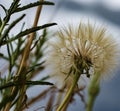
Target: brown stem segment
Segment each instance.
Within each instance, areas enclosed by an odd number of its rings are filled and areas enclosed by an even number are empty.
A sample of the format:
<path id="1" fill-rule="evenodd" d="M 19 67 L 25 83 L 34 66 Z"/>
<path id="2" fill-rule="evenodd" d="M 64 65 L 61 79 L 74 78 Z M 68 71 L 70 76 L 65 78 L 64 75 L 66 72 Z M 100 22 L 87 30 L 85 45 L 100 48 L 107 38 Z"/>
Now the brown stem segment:
<path id="1" fill-rule="evenodd" d="M 23 53 L 21 63 L 20 61 L 20 66 L 16 74 L 16 77 L 18 77 L 18 81 L 22 82 L 21 83 L 21 86 L 19 90 L 20 90 L 19 93 L 20 98 L 19 99 L 17 103 L 16 108 L 15 110 L 17 111 L 21 111 L 22 109 L 21 105 L 25 103 L 22 103 L 26 95 L 25 96 L 26 88 L 25 84 L 26 80 L 26 76 L 25 73 L 27 69 L 28 64 L 27 64 L 30 52 L 30 47 L 31 49 L 32 42 L 34 38 L 35 33 L 31 33 L 28 38 L 28 41 Z M 36 27 L 38 23 L 42 8 L 42 5 L 38 6 L 36 13 L 35 19 L 33 25 L 33 27 Z M 9 111 L 10 109 L 10 107 L 12 103 L 10 102 L 9 102 L 4 109 L 5 111 Z M 15 87 L 13 87 L 11 91 L 11 96 L 15 91 L 16 93 L 17 88 Z M 45 0 L 39 0 L 42 2 Z"/>

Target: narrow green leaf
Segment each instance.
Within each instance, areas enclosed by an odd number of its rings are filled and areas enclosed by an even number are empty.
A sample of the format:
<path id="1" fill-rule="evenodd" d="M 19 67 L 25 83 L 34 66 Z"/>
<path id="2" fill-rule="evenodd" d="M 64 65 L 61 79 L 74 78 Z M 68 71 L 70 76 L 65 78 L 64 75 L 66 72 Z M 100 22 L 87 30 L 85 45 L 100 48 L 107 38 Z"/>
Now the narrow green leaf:
<path id="1" fill-rule="evenodd" d="M 8 13 L 13 14 L 11 13 L 15 13 L 14 12 L 17 8 L 19 5 L 18 5 L 20 1 L 21 0 L 14 0 L 14 1 L 11 5 L 8 11 Z"/>
<path id="2" fill-rule="evenodd" d="M 20 21 L 25 17 L 25 14 L 23 14 L 23 15 L 19 17 L 19 18 L 12 22 L 4 32 L 0 39 L 0 42 L 2 42 L 2 39 L 6 37 L 10 30 Z"/>
<path id="3" fill-rule="evenodd" d="M 0 16 L 0 28 L 2 24 L 2 20 Z"/>
<path id="4" fill-rule="evenodd" d="M 40 80 L 43 81 L 50 78 L 51 76 L 48 75 L 44 77 Z"/>
<path id="5" fill-rule="evenodd" d="M 14 86 L 14 83 L 12 82 L 8 82 L 10 83 L 7 83 L 3 85 L 0 86 L 0 90 L 2 90 L 6 88 Z"/>
<path id="6" fill-rule="evenodd" d="M 4 41 L 0 44 L 3 45 L 4 45 L 10 42 L 17 40 L 19 38 L 29 34 L 36 31 L 46 28 L 51 26 L 58 25 L 55 23 L 48 23 L 50 24 L 46 24 L 41 26 L 35 27 L 28 29 L 25 30 L 19 33 L 13 38 L 9 39 L 10 40 Z"/>
<path id="7" fill-rule="evenodd" d="M 31 66 L 27 72 L 27 74 L 35 70 L 35 69 L 42 68 L 44 67 L 42 66 L 41 66 L 45 61 L 42 62 L 35 65 Z"/>
<path id="8" fill-rule="evenodd" d="M 26 81 L 26 84 L 29 85 L 53 85 L 53 83 L 41 81 Z"/>
<path id="9" fill-rule="evenodd" d="M 1 3 L 0 5 L 3 9 L 6 14 L 7 10 Z"/>
<path id="10" fill-rule="evenodd" d="M 19 0 L 14 0 L 14 3 L 13 1 L 9 9 L 7 10 L 6 11 L 6 16 L 4 18 L 5 24 L 8 22 L 11 16 L 17 8 L 19 5 L 17 4 L 21 1 Z"/>
<path id="11" fill-rule="evenodd" d="M 27 82 L 24 84 L 28 85 L 32 85 L 30 86 L 35 85 L 55 85 L 53 83 L 42 81 L 26 81 Z M 20 86 L 21 84 L 22 83 L 15 81 L 17 82 L 13 81 L 15 82 L 4 83 L 6 84 L 0 86 L 0 90 L 4 90 L 3 89 L 15 86 Z"/>
<path id="12" fill-rule="evenodd" d="M 7 50 L 9 61 L 9 71 L 11 71 L 12 67 L 12 59 L 11 55 L 10 46 L 11 45 L 7 44 Z M 6 40 L 8 39 L 6 38 L 5 38 Z"/>
<path id="13" fill-rule="evenodd" d="M 18 12 L 31 8 L 41 5 L 54 5 L 54 3 L 52 2 L 46 1 L 42 2 L 38 1 L 34 3 L 31 3 L 22 7 L 17 8 L 15 11 L 16 12 Z"/>

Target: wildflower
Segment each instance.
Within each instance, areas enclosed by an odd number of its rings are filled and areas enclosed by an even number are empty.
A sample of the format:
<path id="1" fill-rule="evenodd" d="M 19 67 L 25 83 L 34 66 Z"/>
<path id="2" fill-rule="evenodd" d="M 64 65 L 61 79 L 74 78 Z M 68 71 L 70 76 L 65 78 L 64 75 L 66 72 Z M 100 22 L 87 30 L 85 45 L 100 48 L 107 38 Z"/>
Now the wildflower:
<path id="1" fill-rule="evenodd" d="M 112 70 L 116 67 L 117 63 L 117 56 L 118 50 L 116 41 L 112 37 L 111 35 L 107 33 L 106 29 L 102 27 L 95 27 L 88 23 L 89 24 L 80 23 L 79 26 L 74 27 L 70 26 L 67 28 L 65 28 L 56 34 L 56 35 L 53 39 L 49 41 L 48 48 L 49 48 L 48 55 L 46 62 L 46 65 L 51 67 L 52 68 L 51 72 L 54 76 L 59 77 L 56 79 L 60 81 L 58 82 L 69 84 L 71 83 L 73 79 L 72 79 L 74 75 L 76 72 L 80 74 L 81 75 L 85 75 L 88 77 L 92 76 L 96 71 L 99 72 L 99 78 L 104 78 L 108 77 L 111 73 Z"/>

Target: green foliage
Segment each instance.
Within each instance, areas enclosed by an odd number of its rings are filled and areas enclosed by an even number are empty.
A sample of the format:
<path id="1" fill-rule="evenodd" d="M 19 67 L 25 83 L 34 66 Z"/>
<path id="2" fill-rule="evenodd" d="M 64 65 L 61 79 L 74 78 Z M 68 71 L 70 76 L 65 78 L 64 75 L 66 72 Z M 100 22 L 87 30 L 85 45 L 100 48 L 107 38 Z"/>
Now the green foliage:
<path id="1" fill-rule="evenodd" d="M 16 35 L 12 38 L 7 40 L 2 41 L 2 43 L 0 45 L 4 45 L 13 41 L 14 41 L 19 38 L 31 33 L 45 28 L 51 26 L 56 25 L 56 23 L 51 23 L 47 24 L 40 26 L 28 29 L 27 29 L 23 31 L 22 31 Z M 3 36 L 4 38 L 7 34 L 9 30 L 10 27 L 11 29 L 11 26 L 9 27 L 8 28 L 4 34 Z M 11 25 L 12 25 L 12 24 L 11 23 Z M 2 38 L 2 37 L 1 36 L 1 38 Z"/>
<path id="2" fill-rule="evenodd" d="M 48 23 L 41 26 L 35 26 L 28 29 L 24 29 L 25 22 L 23 22 L 22 26 L 19 33 L 15 35 L 10 36 L 10 31 L 15 28 L 16 25 L 20 23 L 20 21 L 24 21 L 24 19 L 26 15 L 24 14 L 14 20 L 15 21 L 10 22 L 11 18 L 12 15 L 21 11 L 25 11 L 27 9 L 32 8 L 37 6 L 38 7 L 44 5 L 54 5 L 54 3 L 53 2 L 45 1 L 39 1 L 25 5 L 26 6 L 21 6 L 20 1 L 21 0 L 13 0 L 9 8 L 8 9 L 4 6 L 1 3 L 0 5 L 4 11 L 5 12 L 5 16 L 4 17 L 0 17 L 0 49 L 4 46 L 7 50 L 7 54 L 3 53 L 5 52 L 0 52 L 0 59 L 6 61 L 8 65 L 8 67 L 5 72 L 7 72 L 7 74 L 5 73 L 1 73 L 0 84 L 0 90 L 2 98 L 1 102 L 0 103 L 0 110 L 6 111 L 11 109 L 13 105 L 14 107 L 15 105 L 15 110 L 19 111 L 17 109 L 21 110 L 24 108 L 24 104 L 21 108 L 21 106 L 24 102 L 26 95 L 26 90 L 30 87 L 37 85 L 54 85 L 51 83 L 46 81 L 47 78 L 42 80 L 32 81 L 32 76 L 33 78 L 36 73 L 38 74 L 44 67 L 41 65 L 45 62 L 44 61 L 40 62 L 42 55 L 42 47 L 45 41 L 46 41 L 47 31 L 46 31 L 48 26 L 49 27 L 56 25 L 56 23 Z M 31 44 L 29 46 L 29 35 L 33 33 L 35 38 L 31 40 Z M 43 32 L 42 36 L 41 36 L 35 31 L 39 31 L 37 30 L 42 30 Z M 28 50 L 25 61 L 21 62 L 24 58 L 24 55 L 27 49 L 27 52 Z M 26 64 L 29 60 L 31 62 L 30 64 Z M 34 55 L 34 57 L 32 56 L 30 55 Z M 25 47 L 27 46 L 28 48 Z"/>
<path id="3" fill-rule="evenodd" d="M 42 2 L 38 1 L 37 2 L 28 4 L 28 5 L 22 7 L 16 8 L 18 9 L 14 12 L 18 12 L 23 11 L 30 8 L 41 5 L 54 5 L 54 3 L 52 2 L 46 1 Z"/>

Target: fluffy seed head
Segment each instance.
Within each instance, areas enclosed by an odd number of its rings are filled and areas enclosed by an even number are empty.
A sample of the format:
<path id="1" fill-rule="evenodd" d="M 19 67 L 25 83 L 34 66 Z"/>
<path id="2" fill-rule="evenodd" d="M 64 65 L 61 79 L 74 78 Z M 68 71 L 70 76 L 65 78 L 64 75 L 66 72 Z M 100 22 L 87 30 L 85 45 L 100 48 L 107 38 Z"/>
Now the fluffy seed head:
<path id="1" fill-rule="evenodd" d="M 108 77 L 116 66 L 117 65 L 118 49 L 116 42 L 110 34 L 108 34 L 105 28 L 101 27 L 92 26 L 92 25 L 88 23 L 89 24 L 80 23 L 79 26 L 73 27 L 74 26 L 69 26 L 67 29 L 66 27 L 59 31 L 53 39 L 49 41 L 48 46 L 49 50 L 48 52 L 48 56 L 46 61 L 46 65 L 51 67 L 52 68 L 52 72 L 51 73 L 58 77 L 60 81 L 61 80 L 64 81 L 66 77 L 70 78 L 67 80 L 71 81 L 72 75 L 74 75 L 75 72 L 79 72 L 81 74 L 86 74 L 87 76 L 88 77 L 92 75 L 96 71 L 98 71 L 100 74 L 100 78 L 104 78 Z"/>

